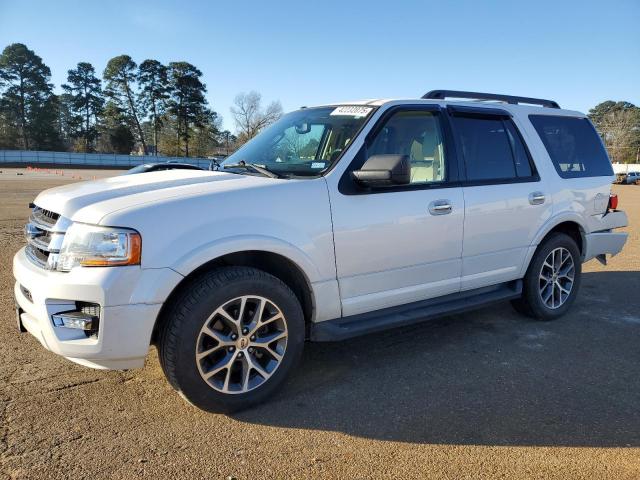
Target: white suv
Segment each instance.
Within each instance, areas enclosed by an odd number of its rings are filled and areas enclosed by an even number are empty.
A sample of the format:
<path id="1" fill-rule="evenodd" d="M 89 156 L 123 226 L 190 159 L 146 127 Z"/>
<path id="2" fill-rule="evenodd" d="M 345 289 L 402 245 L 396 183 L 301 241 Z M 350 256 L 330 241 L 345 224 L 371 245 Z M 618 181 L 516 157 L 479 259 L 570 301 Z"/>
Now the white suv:
<path id="1" fill-rule="evenodd" d="M 299 109 L 283 117 L 223 162 L 219 171 L 170 170 L 67 185 L 45 191 L 36 198 L 26 231 L 27 245 L 16 254 L 13 264 L 19 328 L 33 334 L 45 348 L 83 365 L 108 369 L 141 368 L 150 345 L 157 345 L 163 370 L 171 384 L 196 406 L 211 411 L 234 411 L 262 400 L 279 387 L 299 361 L 305 341 L 331 341 L 408 324 L 502 300 L 511 300 L 516 310 L 545 321 L 564 315 L 576 298 L 583 261 L 620 253 L 628 234 L 613 231 L 628 224 L 625 213 L 617 210 L 617 197 L 609 195 L 614 172 L 601 142 L 590 121 L 580 112 L 562 110 L 553 101 L 470 92 L 434 91 L 419 99 L 366 101 Z"/>

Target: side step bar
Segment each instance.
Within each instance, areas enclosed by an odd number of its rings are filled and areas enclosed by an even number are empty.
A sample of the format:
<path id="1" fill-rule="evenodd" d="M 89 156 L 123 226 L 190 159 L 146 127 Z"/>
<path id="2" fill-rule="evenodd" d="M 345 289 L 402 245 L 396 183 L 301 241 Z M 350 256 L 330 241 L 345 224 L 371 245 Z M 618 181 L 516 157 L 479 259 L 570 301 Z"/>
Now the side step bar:
<path id="1" fill-rule="evenodd" d="M 375 311 L 312 324 L 310 332 L 310 340 L 315 342 L 330 341 L 338 341 L 362 335 L 413 324 L 448 315 L 455 314 L 474 309 L 494 303 L 519 298 L 522 293 L 523 286 L 522 279 L 502 284 L 448 295 L 441 297 Z"/>

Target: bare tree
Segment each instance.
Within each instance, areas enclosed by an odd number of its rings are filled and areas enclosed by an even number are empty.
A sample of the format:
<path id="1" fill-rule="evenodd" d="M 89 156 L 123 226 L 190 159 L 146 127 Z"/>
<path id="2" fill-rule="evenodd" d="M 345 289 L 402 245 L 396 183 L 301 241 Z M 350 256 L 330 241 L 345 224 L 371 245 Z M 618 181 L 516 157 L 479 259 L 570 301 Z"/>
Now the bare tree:
<path id="1" fill-rule="evenodd" d="M 271 102 L 267 107 L 263 109 L 261 103 L 262 98 L 260 93 L 253 91 L 246 93 L 241 93 L 236 96 L 234 100 L 234 107 L 231 107 L 231 112 L 234 118 L 238 132 L 238 144 L 242 144 L 254 137 L 264 128 L 279 119 L 282 115 L 282 107 L 279 101 Z"/>
<path id="2" fill-rule="evenodd" d="M 634 137 L 636 136 L 639 123 L 639 117 L 636 111 L 630 109 L 626 110 L 612 111 L 602 116 L 599 123 L 598 127 L 603 137 L 604 142 L 614 162 L 623 162 L 631 159 L 633 151 L 637 148 L 634 144 Z"/>

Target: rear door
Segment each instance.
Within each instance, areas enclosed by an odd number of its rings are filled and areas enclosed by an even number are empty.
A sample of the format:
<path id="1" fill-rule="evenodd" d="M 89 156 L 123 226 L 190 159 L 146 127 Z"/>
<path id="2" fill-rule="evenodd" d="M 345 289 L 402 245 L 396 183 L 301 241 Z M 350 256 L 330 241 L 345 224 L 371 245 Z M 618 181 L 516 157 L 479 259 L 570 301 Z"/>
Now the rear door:
<path id="1" fill-rule="evenodd" d="M 518 129 L 507 111 L 499 109 L 460 107 L 449 107 L 454 135 L 464 177 L 463 190 L 465 206 L 461 291 L 495 284 L 519 278 L 522 265 L 535 235 L 552 214 L 552 204 L 549 192 L 545 190 Z"/>
<path id="2" fill-rule="evenodd" d="M 447 144 L 443 114 L 437 106 L 404 106 L 391 109 L 375 126 L 364 145 L 341 177 L 338 188 L 330 188 L 337 272 L 344 316 L 351 315 L 426 299 L 459 291 L 460 281 L 464 205 L 461 188 L 457 182 L 457 163 Z M 411 181 L 409 185 L 369 189 L 358 186 L 351 177 L 351 172 L 359 168 L 371 156 L 377 154 L 396 154 L 409 155 L 411 163 Z"/>

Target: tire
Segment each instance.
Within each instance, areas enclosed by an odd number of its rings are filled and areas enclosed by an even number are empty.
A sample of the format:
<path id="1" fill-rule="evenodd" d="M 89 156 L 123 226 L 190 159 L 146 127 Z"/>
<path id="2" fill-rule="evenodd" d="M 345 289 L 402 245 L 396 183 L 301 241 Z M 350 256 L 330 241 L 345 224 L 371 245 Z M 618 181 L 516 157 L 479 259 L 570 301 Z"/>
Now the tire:
<path id="1" fill-rule="evenodd" d="M 524 279 L 522 297 L 511 302 L 514 308 L 518 312 L 539 320 L 553 320 L 562 316 L 570 309 L 576 298 L 581 282 L 581 256 L 576 242 L 568 235 L 561 233 L 553 233 L 537 249 L 531 261 Z M 556 270 L 549 265 L 554 251 L 556 262 L 560 262 L 563 267 Z M 569 262 L 573 262 L 573 269 L 569 270 Z M 543 277 L 552 280 L 547 281 Z"/>
<path id="2" fill-rule="evenodd" d="M 248 408 L 265 400 L 279 388 L 299 361 L 303 350 L 305 335 L 304 316 L 298 299 L 288 286 L 276 277 L 257 269 L 245 267 L 225 267 L 207 272 L 193 280 L 175 299 L 169 309 L 158 342 L 160 363 L 169 382 L 187 401 L 206 411 L 229 413 Z"/>

